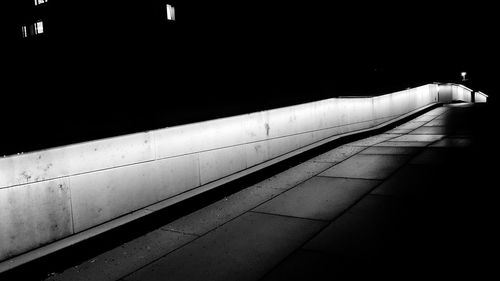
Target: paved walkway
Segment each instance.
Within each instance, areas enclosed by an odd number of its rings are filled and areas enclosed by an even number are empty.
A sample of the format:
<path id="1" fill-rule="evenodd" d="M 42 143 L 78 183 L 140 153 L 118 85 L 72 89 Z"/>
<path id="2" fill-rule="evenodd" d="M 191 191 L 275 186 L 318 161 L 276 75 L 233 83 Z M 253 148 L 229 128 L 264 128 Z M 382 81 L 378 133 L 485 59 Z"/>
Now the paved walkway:
<path id="1" fill-rule="evenodd" d="M 379 276 L 390 279 L 417 279 L 437 277 L 469 277 L 480 278 L 491 262 L 482 253 L 490 245 L 492 232 L 488 206 L 488 192 L 492 187 L 482 176 L 484 164 L 479 156 L 484 147 L 475 116 L 482 110 L 476 106 L 456 104 L 434 109 L 384 133 L 340 146 L 233 194 L 76 266 L 50 276 L 47 280 L 271 280 L 332 280 Z"/>

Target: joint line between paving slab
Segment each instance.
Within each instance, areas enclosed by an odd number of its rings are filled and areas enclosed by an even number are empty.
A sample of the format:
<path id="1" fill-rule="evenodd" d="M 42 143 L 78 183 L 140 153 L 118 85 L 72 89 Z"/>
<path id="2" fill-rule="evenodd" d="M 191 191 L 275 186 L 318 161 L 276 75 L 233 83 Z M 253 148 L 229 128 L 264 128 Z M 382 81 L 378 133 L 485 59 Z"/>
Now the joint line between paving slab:
<path id="1" fill-rule="evenodd" d="M 266 215 L 282 217 L 296 219 L 306 220 L 322 222 L 330 222 L 330 220 L 321 219 L 317 219 L 305 217 L 301 217 L 274 213 L 267 212 L 261 211 L 250 210 L 245 213 L 250 213 L 248 212 L 254 213 Z"/>
<path id="2" fill-rule="evenodd" d="M 176 230 L 163 227 L 160 227 L 160 230 L 167 232 L 171 232 L 180 234 L 190 236 L 200 237 L 200 235 L 193 233 L 184 232 Z"/>
<path id="3" fill-rule="evenodd" d="M 379 178 L 368 178 L 356 177 L 338 176 L 319 175 L 318 175 L 314 176 L 316 177 L 331 178 L 345 179 L 352 180 L 361 180 L 378 181 L 383 181 L 387 179 L 390 175 L 386 177 L 381 179 Z"/>

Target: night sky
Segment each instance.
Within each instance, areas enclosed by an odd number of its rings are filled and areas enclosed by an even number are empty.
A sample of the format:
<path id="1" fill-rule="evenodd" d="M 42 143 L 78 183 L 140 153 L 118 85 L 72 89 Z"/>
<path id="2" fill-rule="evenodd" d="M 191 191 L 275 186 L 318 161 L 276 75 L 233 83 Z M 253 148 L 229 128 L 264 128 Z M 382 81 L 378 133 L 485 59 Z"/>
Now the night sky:
<path id="1" fill-rule="evenodd" d="M 464 84 L 476 90 L 483 90 L 495 101 L 497 33 L 493 4 L 486 6 L 453 2 L 419 1 L 395 3 L 378 1 L 374 3 L 355 2 L 339 4 L 334 1 L 240 1 L 210 2 L 149 0 L 139 1 L 85 1 L 49 0 L 43 12 L 32 7 L 33 0 L 2 2 L 4 45 L 2 104 L 3 136 L 0 144 L 1 154 L 8 154 L 227 116 L 344 95 L 377 95 L 433 82 L 460 82 L 460 72 L 466 71 L 468 80 Z M 44 19 L 45 35 L 22 39 L 20 26 L 32 22 L 36 18 Z M 176 22 L 166 21 L 165 3 L 171 3 L 176 9 Z"/>

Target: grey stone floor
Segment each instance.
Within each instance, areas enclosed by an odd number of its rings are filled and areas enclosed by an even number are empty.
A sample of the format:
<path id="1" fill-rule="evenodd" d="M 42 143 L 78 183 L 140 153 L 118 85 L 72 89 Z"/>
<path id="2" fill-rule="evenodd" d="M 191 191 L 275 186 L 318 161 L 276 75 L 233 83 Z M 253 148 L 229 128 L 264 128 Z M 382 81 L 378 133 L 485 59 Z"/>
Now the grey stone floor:
<path id="1" fill-rule="evenodd" d="M 485 144 L 477 131 L 477 119 L 471 118 L 481 108 L 451 105 L 434 109 L 384 133 L 340 146 L 233 194 L 76 266 L 50 276 L 46 280 L 310 280 L 331 280 L 382 277 L 386 279 L 418 279 L 464 277 L 479 278 L 488 271 L 492 261 L 486 258 L 484 252 L 493 247 L 491 201 L 487 199 L 493 186 L 481 176 L 488 171 L 479 153 L 483 153 Z"/>

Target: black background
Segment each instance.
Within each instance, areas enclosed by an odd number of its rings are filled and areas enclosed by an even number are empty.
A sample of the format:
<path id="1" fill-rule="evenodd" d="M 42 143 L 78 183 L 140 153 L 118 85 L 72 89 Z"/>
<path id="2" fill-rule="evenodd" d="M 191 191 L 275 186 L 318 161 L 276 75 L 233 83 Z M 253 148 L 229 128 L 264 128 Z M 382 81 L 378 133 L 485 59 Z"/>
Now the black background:
<path id="1" fill-rule="evenodd" d="M 463 84 L 486 93 L 495 101 L 496 31 L 493 4 L 423 1 L 396 3 L 379 1 L 345 4 L 335 1 L 246 1 L 210 2 L 148 0 L 140 1 L 74 1 L 52 0 L 35 8 L 31 0 L 1 3 L 2 17 L 3 49 L 1 94 L 2 98 L 0 154 L 9 154 L 199 121 L 345 95 L 377 95 L 433 82 L 460 82 L 460 71 L 467 71 L 469 80 Z M 21 27 L 39 19 L 44 21 L 45 34 L 21 39 Z M 176 8 L 176 22 L 166 21 L 165 3 L 171 3 Z"/>

